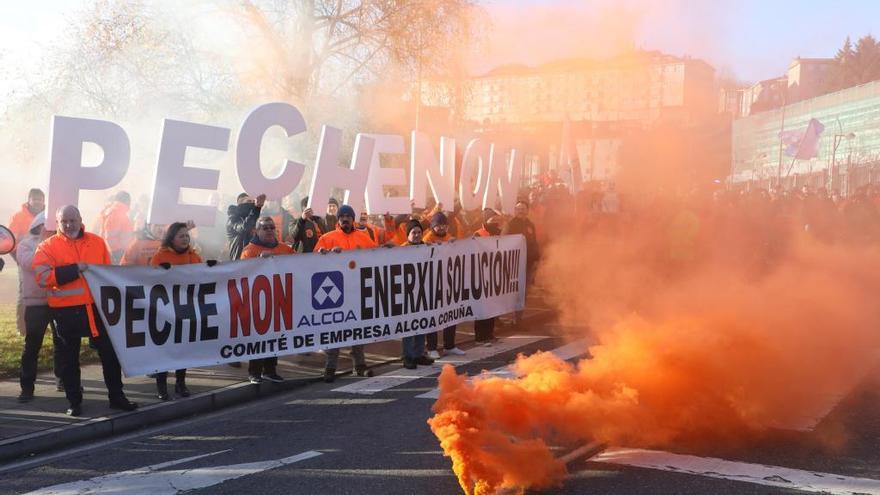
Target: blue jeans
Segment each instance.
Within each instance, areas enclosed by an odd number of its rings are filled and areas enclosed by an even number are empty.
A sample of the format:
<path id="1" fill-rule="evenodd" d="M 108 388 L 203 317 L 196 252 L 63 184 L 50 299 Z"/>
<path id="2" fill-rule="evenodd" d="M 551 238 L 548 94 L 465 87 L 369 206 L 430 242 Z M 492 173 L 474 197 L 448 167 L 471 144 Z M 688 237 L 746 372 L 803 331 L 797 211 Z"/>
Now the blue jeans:
<path id="1" fill-rule="evenodd" d="M 417 335 L 403 338 L 402 343 L 403 355 L 405 359 L 410 360 L 415 359 L 424 354 L 425 348 L 425 334 Z"/>

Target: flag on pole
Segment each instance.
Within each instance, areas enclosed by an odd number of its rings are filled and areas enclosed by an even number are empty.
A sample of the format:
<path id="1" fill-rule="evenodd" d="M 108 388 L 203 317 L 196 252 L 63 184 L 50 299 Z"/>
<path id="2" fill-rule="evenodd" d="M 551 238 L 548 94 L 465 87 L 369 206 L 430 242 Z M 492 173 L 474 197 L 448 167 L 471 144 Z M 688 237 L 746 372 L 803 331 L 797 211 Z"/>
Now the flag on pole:
<path id="1" fill-rule="evenodd" d="M 821 122 L 814 118 L 809 121 L 805 130 L 793 130 L 780 132 L 779 136 L 785 148 L 784 153 L 785 155 L 796 159 L 803 160 L 815 158 L 818 154 L 819 144 L 819 140 L 825 127 Z"/>

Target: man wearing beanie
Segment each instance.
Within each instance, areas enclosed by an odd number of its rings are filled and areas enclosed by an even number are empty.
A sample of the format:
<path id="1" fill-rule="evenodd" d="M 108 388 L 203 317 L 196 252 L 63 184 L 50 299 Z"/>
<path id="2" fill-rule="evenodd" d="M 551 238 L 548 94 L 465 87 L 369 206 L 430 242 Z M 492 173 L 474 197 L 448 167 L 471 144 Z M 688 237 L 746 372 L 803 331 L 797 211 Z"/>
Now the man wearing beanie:
<path id="1" fill-rule="evenodd" d="M 322 234 L 329 231 L 322 217 L 314 215 L 312 209 L 307 207 L 309 199 L 307 195 L 301 202 L 302 213 L 292 224 L 290 230 L 293 248 L 299 253 L 312 253 L 318 241 Z"/>
<path id="2" fill-rule="evenodd" d="M 402 338 L 402 347 L 404 367 L 408 369 L 416 369 L 418 365 L 429 365 L 433 364 L 434 360 L 424 355 L 426 335 L 422 334 L 406 337 Z M 407 240 L 400 245 L 404 246 L 422 245 L 422 225 L 418 220 L 412 219 L 406 223 L 405 229 L 407 234 Z"/>
<path id="3" fill-rule="evenodd" d="M 371 249 L 377 247 L 376 243 L 365 233 L 354 228 L 355 213 L 352 207 L 348 205 L 342 205 L 338 210 L 338 225 L 336 229 L 321 236 L 315 247 L 315 251 L 321 254 L 325 254 L 331 251 L 338 254 L 344 250 L 361 249 Z M 355 363 L 355 371 L 358 376 L 373 376 L 372 370 L 367 370 L 363 345 L 353 345 L 350 350 Z M 324 381 L 329 383 L 334 381 L 336 372 L 339 353 L 339 348 L 325 350 L 326 362 L 324 376 Z"/>
<path id="4" fill-rule="evenodd" d="M 448 235 L 448 220 L 445 214 L 441 211 L 436 211 L 430 218 L 430 228 L 427 233 L 423 236 L 423 242 L 428 243 L 440 243 L 454 240 L 454 238 Z M 463 355 L 466 353 L 458 348 L 455 343 L 456 333 L 456 326 L 454 325 L 443 329 L 444 352 L 455 355 Z M 440 355 L 438 349 L 438 332 L 433 332 L 426 335 L 427 343 L 428 357 L 435 359 L 439 359 Z"/>
<path id="5" fill-rule="evenodd" d="M 454 240 L 454 237 L 450 236 L 448 233 L 449 224 L 447 216 L 442 212 L 435 212 L 430 218 L 430 229 L 424 234 L 423 241 L 427 243 L 436 242 L 444 242 Z"/>
<path id="6" fill-rule="evenodd" d="M 482 227 L 474 235 L 481 237 L 496 236 L 501 234 L 502 226 L 502 218 L 498 213 L 498 212 L 491 208 L 485 208 L 482 213 Z"/>

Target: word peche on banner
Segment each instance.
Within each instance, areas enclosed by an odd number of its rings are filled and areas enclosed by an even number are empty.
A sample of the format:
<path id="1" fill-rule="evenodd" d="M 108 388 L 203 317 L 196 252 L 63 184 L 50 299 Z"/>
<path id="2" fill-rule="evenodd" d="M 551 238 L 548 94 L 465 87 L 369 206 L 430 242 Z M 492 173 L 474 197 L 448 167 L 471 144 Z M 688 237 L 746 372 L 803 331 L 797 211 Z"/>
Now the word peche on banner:
<path id="1" fill-rule="evenodd" d="M 139 374 L 361 344 L 431 332 L 460 322 L 488 318 L 523 308 L 524 302 L 525 243 L 521 235 L 459 241 L 451 244 L 357 251 L 325 255 L 307 254 L 230 262 L 210 267 L 204 264 L 175 266 L 168 270 L 145 267 L 92 266 L 85 275 L 99 312 L 127 376 Z"/>
<path id="2" fill-rule="evenodd" d="M 357 133 L 350 165 L 340 166 L 342 130 L 324 125 L 322 131 L 309 190 L 309 206 L 326 205 L 334 188 L 345 190 L 344 202 L 369 213 L 410 213 L 412 202 L 423 208 L 429 190 L 436 202 L 451 206 L 457 196 L 465 210 L 500 204 L 505 213 L 513 213 L 522 166 L 523 155 L 515 149 L 506 150 L 480 139 L 470 140 L 462 157 L 459 184 L 455 183 L 456 141 L 445 137 L 440 138 L 439 158 L 428 137 L 416 131 L 411 132 L 408 195 L 385 197 L 384 186 L 406 187 L 407 177 L 403 169 L 380 166 L 380 154 L 405 154 L 403 135 Z M 80 190 L 104 190 L 118 185 L 128 172 L 131 152 L 129 137 L 123 128 L 111 121 L 63 116 L 54 116 L 47 202 L 50 212 L 68 204 L 78 205 Z M 150 223 L 167 224 L 182 218 L 191 219 L 198 225 L 214 225 L 216 205 L 181 204 L 180 192 L 183 188 L 215 191 L 219 185 L 220 170 L 185 165 L 185 157 L 189 148 L 228 151 L 231 129 L 222 127 L 165 119 L 159 147 L 148 219 Z M 269 199 L 280 199 L 295 190 L 305 175 L 305 164 L 287 160 L 278 177 L 265 177 L 261 170 L 261 147 L 265 131 L 278 125 L 291 137 L 306 132 L 305 119 L 296 107 L 281 101 L 259 105 L 246 116 L 238 133 L 235 160 L 237 175 L 244 191 L 252 195 L 266 194 Z M 103 152 L 102 162 L 96 166 L 82 166 L 83 145 L 87 142 L 96 144 Z M 55 215 L 49 215 L 46 227 L 55 230 Z"/>

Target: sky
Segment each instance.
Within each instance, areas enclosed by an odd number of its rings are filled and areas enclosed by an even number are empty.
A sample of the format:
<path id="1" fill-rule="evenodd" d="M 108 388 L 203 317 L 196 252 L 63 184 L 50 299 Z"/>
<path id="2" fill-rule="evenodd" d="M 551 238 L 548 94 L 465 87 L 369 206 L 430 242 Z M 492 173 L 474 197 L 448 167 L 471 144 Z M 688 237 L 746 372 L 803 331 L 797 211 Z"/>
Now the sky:
<path id="1" fill-rule="evenodd" d="M 782 75 L 793 57 L 832 57 L 848 35 L 854 39 L 877 30 L 880 17 L 880 1 L 872 0 L 586 0 L 575 1 L 563 0 L 486 0 L 493 29 L 483 60 L 504 59 L 509 62 L 535 63 L 548 56 L 575 56 L 612 51 L 623 44 L 645 49 L 654 49 L 680 56 L 687 55 L 705 60 L 721 71 L 734 73 L 739 79 L 752 82 Z"/>
<path id="2" fill-rule="evenodd" d="M 832 57 L 848 35 L 855 39 L 876 29 L 880 13 L 880 1 L 870 0 L 567 0 L 480 0 L 488 13 L 484 23 L 484 41 L 469 64 L 473 72 L 483 72 L 503 63 L 536 64 L 559 57 L 606 56 L 626 47 L 661 50 L 670 54 L 704 59 L 722 72 L 735 74 L 741 80 L 751 82 L 780 75 L 793 57 Z M 3 2 L 0 6 L 0 99 L 11 91 L 26 89 L 26 78 L 54 41 L 64 32 L 66 19 L 88 4 L 90 0 L 41 0 L 37 2 Z"/>

